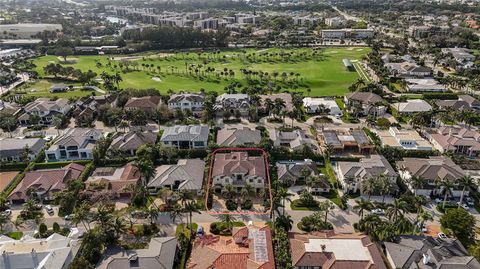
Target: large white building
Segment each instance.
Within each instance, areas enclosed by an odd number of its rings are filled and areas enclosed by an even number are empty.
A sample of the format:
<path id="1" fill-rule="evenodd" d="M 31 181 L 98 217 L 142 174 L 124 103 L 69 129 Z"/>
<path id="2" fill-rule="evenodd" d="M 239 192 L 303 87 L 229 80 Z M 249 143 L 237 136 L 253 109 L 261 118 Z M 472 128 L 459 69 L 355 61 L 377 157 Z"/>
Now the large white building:
<path id="1" fill-rule="evenodd" d="M 303 99 L 303 102 L 306 113 L 310 114 L 319 113 L 323 111 L 328 110 L 328 114 L 334 116 L 340 116 L 342 115 L 342 111 L 339 107 L 335 100 L 332 99 L 307 97 Z"/>
<path id="2" fill-rule="evenodd" d="M 82 128 L 72 128 L 67 130 L 64 134 L 57 138 L 47 150 L 45 150 L 46 160 L 51 161 L 83 160 L 93 159 L 93 149 L 96 141 L 103 137 L 102 131 L 96 129 Z"/>
<path id="3" fill-rule="evenodd" d="M 20 240 L 16 240 L 0 234 L 0 252 L 2 253 L 0 256 L 0 268 L 8 269 L 25 268 L 52 269 L 66 269 L 73 259 L 74 255 L 72 252 L 72 248 L 77 242 L 71 239 L 55 233 L 45 239 L 37 239 L 27 235 Z"/>
<path id="4" fill-rule="evenodd" d="M 58 32 L 62 31 L 62 24 L 34 24 L 26 23 L 24 24 L 0 24 L 0 38 L 11 39 L 29 39 L 34 38 L 40 33 L 45 31 L 52 32 Z"/>

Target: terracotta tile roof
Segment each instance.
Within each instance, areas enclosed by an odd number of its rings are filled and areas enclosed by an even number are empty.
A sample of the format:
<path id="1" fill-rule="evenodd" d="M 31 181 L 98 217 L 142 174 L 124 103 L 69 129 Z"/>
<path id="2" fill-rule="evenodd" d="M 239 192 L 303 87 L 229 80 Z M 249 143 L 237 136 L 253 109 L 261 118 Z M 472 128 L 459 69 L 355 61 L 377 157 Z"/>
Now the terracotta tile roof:
<path id="1" fill-rule="evenodd" d="M 221 175 L 230 176 L 236 173 L 240 173 L 245 174 L 251 176 L 257 176 L 261 177 L 266 178 L 266 174 L 265 161 L 263 157 L 253 156 L 248 156 L 248 152 L 233 152 L 231 153 L 220 153 L 215 155 L 215 159 L 212 176 L 217 176 Z"/>
<path id="2" fill-rule="evenodd" d="M 203 238 L 198 238 L 194 244 L 191 256 L 187 266 L 188 269 L 273 269 L 275 268 L 272 241 L 270 228 L 268 226 L 258 227 L 252 225 L 244 228 L 236 229 L 232 238 L 228 237 L 222 239 L 218 236 L 205 235 Z M 255 261 L 254 239 L 249 239 L 249 231 L 265 231 L 266 255 L 267 261 Z"/>
<path id="3" fill-rule="evenodd" d="M 371 242 L 367 235 L 361 234 L 336 234 L 332 231 L 305 234 L 290 233 L 289 236 L 293 267 L 304 266 L 319 266 L 323 269 L 385 269 L 387 268 L 383 261 L 381 254 L 376 245 Z M 338 250 L 338 246 L 342 247 L 343 244 L 351 242 L 358 242 L 352 245 L 352 249 L 344 252 Z M 326 247 L 319 250 L 318 247 Z M 359 256 L 354 252 L 360 252 Z M 336 247 L 337 239 L 339 244 Z M 326 245 L 316 245 L 324 243 Z M 318 241 L 311 240 L 322 239 Z M 308 245 L 308 251 L 306 245 Z"/>
<path id="4" fill-rule="evenodd" d="M 161 98 L 160 96 L 147 96 L 143 97 L 137 98 L 132 98 L 128 100 L 124 107 L 127 108 L 155 108 L 160 104 Z"/>
<path id="5" fill-rule="evenodd" d="M 49 169 L 39 170 L 27 172 L 21 182 L 17 186 L 14 190 L 9 197 L 9 199 L 14 200 L 25 200 L 29 197 L 26 193 L 27 189 L 31 187 L 32 188 L 40 192 L 45 192 L 45 195 L 51 196 L 53 192 L 62 191 L 65 187 L 67 181 L 78 178 L 83 171 L 85 167 L 81 165 L 75 163 L 71 163 L 64 167 L 56 169 Z"/>

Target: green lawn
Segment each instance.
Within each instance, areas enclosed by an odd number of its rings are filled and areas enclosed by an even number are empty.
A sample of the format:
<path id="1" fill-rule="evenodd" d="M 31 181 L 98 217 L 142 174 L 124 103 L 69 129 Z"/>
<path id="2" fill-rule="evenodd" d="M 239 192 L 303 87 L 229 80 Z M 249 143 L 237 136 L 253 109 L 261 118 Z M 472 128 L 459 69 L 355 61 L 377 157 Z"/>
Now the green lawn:
<path id="1" fill-rule="evenodd" d="M 246 86 L 246 82 L 239 69 L 244 69 L 274 73 L 292 72 L 299 73 L 302 79 L 302 85 L 299 90 L 311 89 L 311 96 L 328 96 L 341 95 L 347 92 L 347 88 L 361 76 L 357 72 L 346 71 L 342 61 L 345 58 L 352 60 L 359 60 L 369 52 L 369 48 L 328 48 L 323 51 L 324 60 L 291 60 L 287 62 L 280 60 L 258 61 L 251 63 L 242 58 L 240 50 L 226 50 L 217 55 L 210 53 L 204 53 L 201 58 L 195 53 L 180 53 L 168 56 L 153 53 L 131 56 L 127 59 L 119 57 L 112 61 L 113 65 L 128 61 L 137 63 L 138 70 L 121 74 L 123 81 L 119 83 L 121 88 L 137 88 L 142 89 L 155 88 L 164 93 L 169 89 L 176 91 L 184 90 L 197 91 L 203 88 L 207 91 L 217 91 L 222 92 L 227 85 L 234 81 L 240 82 L 242 86 Z M 98 74 L 103 72 L 114 73 L 121 69 L 107 66 L 109 56 L 72 56 L 72 64 L 64 64 L 64 66 L 70 66 L 86 71 L 90 69 Z M 191 64 L 209 66 L 220 72 L 225 68 L 234 70 L 235 74 L 232 79 L 196 78 L 187 74 L 186 66 Z M 43 68 L 50 63 L 59 63 L 61 59 L 56 56 L 44 56 L 35 59 L 36 69 L 40 76 L 45 76 Z M 297 53 L 311 49 L 284 50 L 278 49 L 267 49 L 256 51 L 249 49 L 247 53 L 259 55 L 265 52 L 274 53 L 293 52 Z M 144 68 L 142 64 L 155 65 L 150 69 Z M 97 66 L 97 62 L 102 64 Z M 281 80 L 280 76 L 276 79 Z"/>
<path id="2" fill-rule="evenodd" d="M 32 96 L 41 97 L 52 97 L 54 96 L 60 98 L 76 98 L 91 95 L 92 91 L 83 91 L 79 89 L 72 89 L 71 91 L 56 93 L 50 93 L 50 89 L 53 85 L 58 84 L 62 84 L 78 86 L 78 84 L 52 79 L 39 79 L 32 83 L 27 83 L 23 85 L 15 90 L 16 93 L 25 93 Z"/>
<path id="3" fill-rule="evenodd" d="M 22 238 L 23 234 L 23 232 L 19 231 L 15 232 L 10 232 L 6 235 L 9 237 L 16 240 L 20 240 Z"/>

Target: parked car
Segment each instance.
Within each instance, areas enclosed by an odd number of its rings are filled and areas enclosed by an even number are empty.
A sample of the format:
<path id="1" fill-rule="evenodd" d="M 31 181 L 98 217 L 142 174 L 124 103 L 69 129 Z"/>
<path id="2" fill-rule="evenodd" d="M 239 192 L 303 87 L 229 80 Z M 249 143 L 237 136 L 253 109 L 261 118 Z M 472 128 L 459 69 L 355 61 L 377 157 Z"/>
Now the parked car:
<path id="1" fill-rule="evenodd" d="M 435 202 L 438 203 L 443 203 L 444 201 L 444 199 L 442 198 L 435 198 Z M 451 201 L 447 198 L 446 202 L 447 202 Z"/>
<path id="2" fill-rule="evenodd" d="M 147 216 L 145 212 L 139 211 L 135 211 L 131 213 L 131 216 L 135 218 L 146 218 Z"/>
<path id="3" fill-rule="evenodd" d="M 465 200 L 467 205 L 472 206 L 474 206 L 475 200 L 470 197 L 466 197 Z"/>
<path id="4" fill-rule="evenodd" d="M 53 215 L 54 213 L 54 211 L 51 205 L 46 205 L 45 208 L 47 212 L 49 215 Z"/>
<path id="5" fill-rule="evenodd" d="M 428 231 L 427 227 L 423 222 L 423 225 L 420 221 L 417 225 L 423 233 L 427 233 Z"/>
<path id="6" fill-rule="evenodd" d="M 6 210 L 1 213 L 2 214 L 6 216 L 10 216 L 12 213 L 13 212 L 9 209 Z"/>
<path id="7" fill-rule="evenodd" d="M 443 233 L 441 232 L 437 234 L 440 239 L 445 239 L 448 237 Z"/>
<path id="8" fill-rule="evenodd" d="M 74 214 L 69 214 L 71 215 L 66 215 L 64 218 L 64 220 L 69 221 L 73 218 L 74 218 Z"/>
<path id="9" fill-rule="evenodd" d="M 469 210 L 469 206 L 468 205 L 464 203 L 460 204 L 460 202 L 457 202 L 456 204 L 461 206 L 463 209 L 468 210 Z"/>
<path id="10" fill-rule="evenodd" d="M 373 214 L 379 215 L 383 215 L 385 213 L 383 209 L 379 208 L 374 208 L 376 209 L 372 209 L 371 212 Z"/>

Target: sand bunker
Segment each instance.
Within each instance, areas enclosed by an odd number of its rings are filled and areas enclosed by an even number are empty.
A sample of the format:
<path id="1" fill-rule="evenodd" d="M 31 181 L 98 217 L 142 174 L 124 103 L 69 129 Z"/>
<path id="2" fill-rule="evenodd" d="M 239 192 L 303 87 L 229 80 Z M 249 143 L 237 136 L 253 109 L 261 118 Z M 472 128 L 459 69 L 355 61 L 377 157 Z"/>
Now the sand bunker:
<path id="1" fill-rule="evenodd" d="M 163 81 L 158 77 L 152 77 L 152 80 L 159 82 Z"/>

